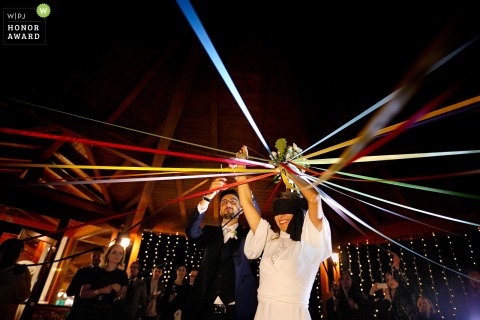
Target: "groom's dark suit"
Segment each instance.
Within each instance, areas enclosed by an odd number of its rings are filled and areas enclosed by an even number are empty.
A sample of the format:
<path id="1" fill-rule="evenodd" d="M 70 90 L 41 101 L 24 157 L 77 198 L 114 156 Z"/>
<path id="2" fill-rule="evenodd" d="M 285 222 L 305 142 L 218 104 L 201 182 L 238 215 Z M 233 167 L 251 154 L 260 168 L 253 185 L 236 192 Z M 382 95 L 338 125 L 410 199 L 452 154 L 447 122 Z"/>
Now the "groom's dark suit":
<path id="1" fill-rule="evenodd" d="M 237 239 L 231 237 L 225 244 L 221 226 L 211 226 L 207 225 L 201 228 L 201 224 L 206 214 L 199 214 L 197 206 L 188 219 L 186 227 L 186 233 L 189 239 L 204 249 L 204 256 L 190 294 L 190 298 L 187 304 L 189 319 L 201 319 L 208 318 L 208 313 L 212 313 L 213 303 L 218 295 L 226 306 L 234 301 L 237 320 L 253 319 L 257 304 L 257 282 L 251 267 L 251 263 L 244 254 L 244 247 L 246 236 L 249 230 L 239 225 L 237 229 Z"/>

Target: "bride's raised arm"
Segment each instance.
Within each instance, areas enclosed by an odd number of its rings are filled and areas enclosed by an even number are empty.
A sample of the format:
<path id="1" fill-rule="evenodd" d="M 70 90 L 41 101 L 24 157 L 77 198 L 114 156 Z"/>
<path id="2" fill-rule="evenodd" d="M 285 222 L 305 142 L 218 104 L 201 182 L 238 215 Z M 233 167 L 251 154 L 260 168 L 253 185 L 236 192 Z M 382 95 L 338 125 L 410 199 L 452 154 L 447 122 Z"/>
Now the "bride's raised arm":
<path id="1" fill-rule="evenodd" d="M 248 183 L 243 183 L 238 186 L 238 192 L 240 200 L 241 207 L 243 208 L 243 212 L 251 230 L 252 230 L 254 234 L 259 224 L 261 219 L 260 214 L 257 209 L 254 205 L 251 191 L 249 187 Z M 242 147 L 237 154 L 237 158 L 246 159 L 248 156 L 248 149 L 246 146 L 242 146 Z M 247 179 L 245 175 L 240 175 L 235 177 L 238 182 L 245 181 Z M 240 164 L 235 165 L 230 165 L 231 168 L 235 167 L 240 169 L 244 169 L 246 165 Z"/>
<path id="2" fill-rule="evenodd" d="M 299 189 L 302 194 L 308 203 L 308 212 L 310 219 L 317 229 L 317 230 L 321 231 L 322 227 L 323 219 L 324 214 L 323 213 L 322 203 L 321 198 L 316 189 L 309 184 L 309 183 L 299 176 L 286 170 L 287 177 L 294 182 L 294 183 Z"/>

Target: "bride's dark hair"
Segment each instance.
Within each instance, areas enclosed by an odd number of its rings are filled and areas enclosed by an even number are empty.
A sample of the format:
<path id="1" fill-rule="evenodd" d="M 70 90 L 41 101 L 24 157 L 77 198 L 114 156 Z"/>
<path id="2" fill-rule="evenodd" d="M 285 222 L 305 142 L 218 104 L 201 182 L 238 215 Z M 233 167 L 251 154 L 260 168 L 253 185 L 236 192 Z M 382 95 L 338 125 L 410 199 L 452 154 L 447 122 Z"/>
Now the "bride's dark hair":
<path id="1" fill-rule="evenodd" d="M 301 237 L 302 229 L 304 221 L 305 213 L 308 208 L 308 204 L 305 198 L 300 194 L 296 192 L 281 192 L 277 194 L 277 195 L 275 200 L 273 204 L 273 210 L 275 215 L 284 213 L 287 214 L 293 214 L 293 217 L 290 221 L 286 231 L 290 236 L 291 239 L 295 241 L 300 241 Z"/>

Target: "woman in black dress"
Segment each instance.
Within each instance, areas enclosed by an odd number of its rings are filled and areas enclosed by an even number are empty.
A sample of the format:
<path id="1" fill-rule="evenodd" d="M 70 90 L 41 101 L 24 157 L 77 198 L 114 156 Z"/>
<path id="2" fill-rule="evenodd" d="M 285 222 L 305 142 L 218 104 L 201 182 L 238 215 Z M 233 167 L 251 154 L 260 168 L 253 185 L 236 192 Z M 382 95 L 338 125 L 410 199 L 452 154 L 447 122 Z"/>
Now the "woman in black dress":
<path id="1" fill-rule="evenodd" d="M 109 247 L 105 255 L 104 260 L 99 269 L 93 270 L 86 278 L 80 292 L 80 298 L 86 299 L 78 313 L 76 320 L 121 320 L 127 313 L 125 309 L 124 299 L 127 291 L 128 283 L 128 276 L 124 269 L 125 249 L 119 244 L 115 244 Z"/>
<path id="2" fill-rule="evenodd" d="M 181 264 L 176 267 L 176 277 L 174 280 L 167 284 L 164 297 L 164 311 L 165 311 L 163 320 L 173 320 L 175 319 L 174 315 L 178 310 L 182 310 L 184 306 L 191 286 L 186 278 L 187 272 L 186 266 L 183 264 Z"/>

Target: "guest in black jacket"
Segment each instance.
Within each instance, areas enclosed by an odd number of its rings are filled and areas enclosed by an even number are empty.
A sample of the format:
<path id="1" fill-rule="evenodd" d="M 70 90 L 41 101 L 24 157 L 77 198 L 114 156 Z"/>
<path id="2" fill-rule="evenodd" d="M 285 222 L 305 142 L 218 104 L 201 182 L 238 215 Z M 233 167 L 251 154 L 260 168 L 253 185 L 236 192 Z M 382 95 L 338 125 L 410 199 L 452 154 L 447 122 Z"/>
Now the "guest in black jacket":
<path id="1" fill-rule="evenodd" d="M 103 256 L 104 251 L 102 247 L 95 247 L 92 251 L 90 256 L 91 260 L 90 265 L 82 268 L 78 269 L 68 287 L 66 291 L 67 296 L 74 296 L 74 301 L 70 310 L 65 320 L 75 319 L 75 315 L 84 301 L 80 296 L 80 291 L 83 284 L 88 274 L 94 269 L 98 269 L 101 262 L 102 254 Z"/>
<path id="2" fill-rule="evenodd" d="M 191 287 L 186 277 L 187 271 L 185 264 L 180 264 L 175 267 L 176 273 L 176 277 L 170 281 L 166 284 L 165 293 L 163 298 L 162 309 L 162 320 L 175 320 L 175 314 L 180 310 L 182 313 L 185 308 L 185 303 Z"/>
<path id="3" fill-rule="evenodd" d="M 141 320 L 146 309 L 147 295 L 146 285 L 144 280 L 140 276 L 140 261 L 135 261 L 130 264 L 129 273 L 129 283 L 126 296 L 125 301 L 127 305 L 129 314 L 128 319 L 131 320 Z"/>

